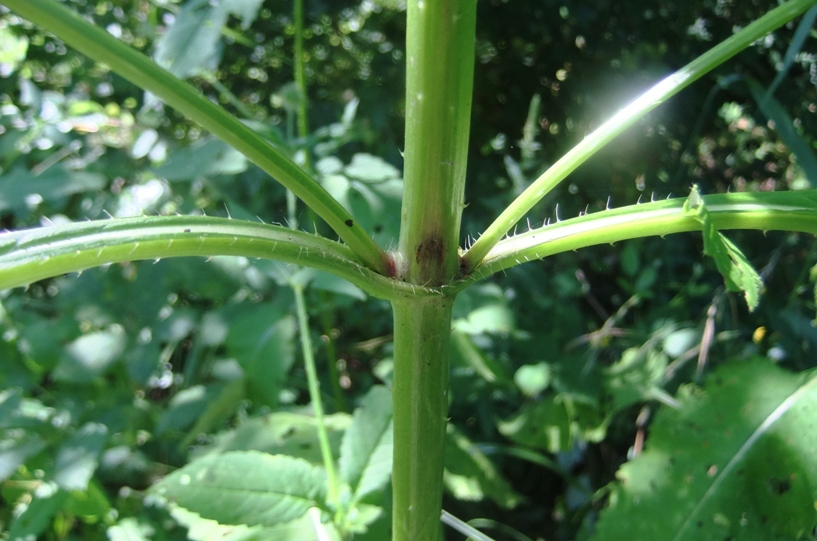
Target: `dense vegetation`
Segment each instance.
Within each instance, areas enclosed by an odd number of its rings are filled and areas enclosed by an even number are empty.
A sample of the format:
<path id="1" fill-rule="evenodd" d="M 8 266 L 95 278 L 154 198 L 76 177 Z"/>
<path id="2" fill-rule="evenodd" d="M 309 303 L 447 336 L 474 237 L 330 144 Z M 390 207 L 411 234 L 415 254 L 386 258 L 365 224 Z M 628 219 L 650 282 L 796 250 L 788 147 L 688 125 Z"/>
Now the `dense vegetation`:
<path id="1" fill-rule="evenodd" d="M 393 343 L 390 304 L 328 273 L 269 260 L 222 256 L 119 263 L 0 292 L 0 532 L 46 539 L 255 539 L 271 533 L 212 524 L 184 509 L 167 509 L 148 488 L 192 459 L 234 450 L 255 450 L 323 463 L 302 354 L 293 286 L 305 293 L 332 451 L 354 490 L 355 511 L 337 529 L 349 539 L 388 539 L 390 527 L 389 465 L 362 481 L 348 433 L 370 425 L 389 435 Z M 658 411 L 665 440 L 668 426 L 700 423 L 701 435 L 721 430 L 689 405 L 739 411 L 743 402 L 716 399 L 700 390 L 719 385 L 750 403 L 768 395 L 751 389 L 771 380 L 781 392 L 815 364 L 814 295 L 809 272 L 817 259 L 812 234 L 735 232 L 728 235 L 759 271 L 765 292 L 751 313 L 741 294 L 728 291 L 713 259 L 703 258 L 701 234 L 680 234 L 587 248 L 508 269 L 461 292 L 454 307 L 444 509 L 499 539 L 584 539 L 591 535 L 602 511 L 616 495 L 616 471 L 650 445 L 650 426 Z M 291 3 L 118 0 L 74 0 L 65 3 L 190 82 L 312 171 L 385 249 L 398 245 L 405 105 L 405 4 L 398 0 L 305 0 L 304 30 L 306 97 L 299 90 L 293 65 L 295 29 Z M 247 159 L 132 84 L 0 6 L 0 223 L 8 230 L 110 217 L 202 214 L 285 224 L 335 237 L 311 211 L 288 204 L 287 191 Z M 778 4 L 771 0 L 735 2 L 516 2 L 478 1 L 475 83 L 462 243 L 465 247 L 548 166 L 640 92 Z M 571 175 L 527 215 L 532 225 L 637 202 L 687 196 L 695 183 L 704 194 L 803 190 L 817 183 L 813 135 L 817 126 L 817 61 L 810 13 L 750 47 L 642 120 Z M 792 515 L 785 538 L 811 538 L 816 516 L 786 500 L 768 514 Z M 275 539 L 319 539 L 312 521 L 301 520 L 275 532 Z M 308 102 L 308 136 L 299 136 L 299 109 Z M 770 490 L 790 494 L 789 483 L 769 473 Z M 197 14 L 196 24 L 178 24 L 180 9 Z M 722 378 L 706 376 L 738 360 L 743 362 Z"/>

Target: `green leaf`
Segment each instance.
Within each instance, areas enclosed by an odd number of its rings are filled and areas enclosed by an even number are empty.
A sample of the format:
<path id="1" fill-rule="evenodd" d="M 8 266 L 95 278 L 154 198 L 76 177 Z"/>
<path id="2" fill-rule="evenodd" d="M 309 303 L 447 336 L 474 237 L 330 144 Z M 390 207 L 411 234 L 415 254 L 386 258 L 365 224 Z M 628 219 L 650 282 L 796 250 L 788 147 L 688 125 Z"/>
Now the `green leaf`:
<path id="1" fill-rule="evenodd" d="M 352 488 L 355 500 L 359 500 L 363 497 L 384 487 L 390 478 L 392 469 L 393 430 L 392 411 L 392 394 L 387 388 L 374 385 L 363 399 L 359 408 L 355 410 L 352 423 L 347 430 L 342 441 L 339 463 L 341 476 Z"/>
<path id="2" fill-rule="evenodd" d="M 497 425 L 499 432 L 517 443 L 536 448 L 556 452 L 569 449 L 572 443 L 570 421 L 570 417 L 565 402 L 551 396 L 538 402 L 524 404 L 515 415 L 506 421 L 500 421 Z"/>
<path id="3" fill-rule="evenodd" d="M 760 277 L 739 249 L 730 241 L 715 229 L 710 214 L 696 186 L 694 186 L 684 205 L 684 212 L 701 223 L 704 243 L 704 253 L 713 258 L 719 271 L 723 277 L 728 290 L 736 292 L 743 291 L 749 310 L 753 311 L 758 305 L 760 293 L 763 285 Z"/>
<path id="4" fill-rule="evenodd" d="M 97 423 L 87 423 L 75 434 L 62 445 L 56 457 L 54 479 L 59 486 L 66 490 L 74 490 L 85 491 L 98 465 L 100 453 L 108 438 L 108 431 L 105 426 Z"/>
<path id="5" fill-rule="evenodd" d="M 651 427 L 644 453 L 620 469 L 609 496 L 608 508 L 601 513 L 594 541 L 627 539 L 672 540 L 730 539 L 745 540 L 791 539 L 810 534 L 817 521 L 814 502 L 817 497 L 817 463 L 812 459 L 817 437 L 812 425 L 817 409 L 817 378 L 812 374 L 802 376 L 779 369 L 767 359 L 756 358 L 724 365 L 709 378 L 704 390 L 688 384 L 679 390 L 680 409 L 662 408 Z"/>
<path id="6" fill-rule="evenodd" d="M 623 352 L 620 359 L 604 371 L 605 379 L 605 389 L 610 396 L 616 409 L 621 409 L 635 403 L 655 398 L 659 395 L 663 397 L 664 393 L 662 386 L 664 379 L 664 373 L 668 363 L 667 356 L 662 352 L 656 350 L 647 344 L 640 348 L 629 348 Z"/>
<path id="7" fill-rule="evenodd" d="M 278 306 L 267 303 L 254 306 L 243 306 L 242 310 L 233 314 L 229 321 L 229 332 L 225 342 L 228 353 L 236 358 L 244 370 L 247 378 L 249 397 L 259 404 L 265 404 L 273 407 L 277 405 L 279 388 L 294 361 L 295 317 L 283 315 Z"/>
<path id="8" fill-rule="evenodd" d="M 229 451 L 252 450 L 273 454 L 283 454 L 300 458 L 316 465 L 322 464 L 316 422 L 314 416 L 290 412 L 274 412 L 262 417 L 245 421 L 236 429 L 217 435 L 215 444 L 205 449 L 206 453 L 221 453 Z M 339 451 L 342 437 L 351 422 L 351 416 L 343 413 L 324 416 L 324 422 L 329 435 L 330 445 L 335 456 Z"/>
<path id="9" fill-rule="evenodd" d="M 106 534 L 110 541 L 149 541 L 155 532 L 153 528 L 148 524 L 143 523 L 135 518 L 129 517 L 121 520 L 116 524 L 108 528 Z"/>
<path id="10" fill-rule="evenodd" d="M 196 142 L 189 147 L 176 150 L 169 155 L 167 160 L 154 171 L 156 175 L 171 182 L 180 181 L 194 181 L 204 177 L 208 178 L 218 175 L 234 175 L 244 172 L 248 166 L 248 160 L 239 152 L 222 141 L 213 137 L 209 137 Z"/>
<path id="11" fill-rule="evenodd" d="M 321 537 L 316 528 L 314 518 L 310 512 L 295 520 L 270 527 L 238 525 L 224 525 L 212 520 L 205 519 L 194 513 L 177 506 L 172 506 L 170 512 L 175 520 L 188 529 L 187 538 L 194 541 L 342 541 L 330 524 L 320 524 L 322 532 L 330 535 Z"/>
<path id="12" fill-rule="evenodd" d="M 322 176 L 323 187 L 351 213 L 364 229 L 373 233 L 373 239 L 382 245 L 396 245 L 398 239 L 403 186 L 403 182 L 397 169 L 383 159 L 364 153 L 354 154 L 350 164 L 341 170 L 339 160 L 334 157 L 325 158 L 316 164 L 317 170 L 326 172 Z"/>
<path id="13" fill-rule="evenodd" d="M 774 129 L 788 148 L 794 153 L 798 164 L 808 179 L 811 187 L 817 186 L 817 160 L 809 142 L 799 134 L 792 120 L 782 105 L 772 95 L 767 92 L 755 81 L 751 79 L 746 79 L 747 85 L 761 112 L 766 118 L 774 123 Z"/>
<path id="14" fill-rule="evenodd" d="M 168 407 L 162 414 L 156 426 L 155 433 L 158 436 L 168 430 L 184 430 L 192 426 L 207 408 L 219 395 L 224 387 L 223 383 L 213 385 L 197 385 L 180 391 L 173 396 Z"/>
<path id="15" fill-rule="evenodd" d="M 221 524 L 272 526 L 294 520 L 302 516 L 313 506 L 324 507 L 326 477 L 323 471 L 303 460 L 281 455 L 269 455 L 253 451 L 212 455 L 196 460 L 168 476 L 151 488 L 152 492 L 165 498 L 170 502 Z"/>
<path id="16" fill-rule="evenodd" d="M 104 519 L 111 509 L 110 503 L 105 493 L 96 481 L 92 480 L 85 491 L 71 491 L 63 509 L 65 513 L 71 516 L 79 517 L 86 523 L 96 522 Z"/>
<path id="17" fill-rule="evenodd" d="M 548 387 L 552 379 L 552 370 L 549 364 L 541 362 L 534 365 L 524 365 L 519 368 L 514 375 L 514 380 L 517 385 L 524 395 L 529 397 L 538 395 Z"/>
<path id="18" fill-rule="evenodd" d="M 8 77 L 26 57 L 30 40 L 25 36 L 18 36 L 14 34 L 8 26 L 3 26 L 0 30 L 0 73 L 4 77 Z"/>
<path id="19" fill-rule="evenodd" d="M 38 535 L 46 530 L 51 523 L 52 518 L 62 506 L 69 494 L 61 489 L 54 483 L 43 483 L 34 491 L 30 503 L 22 504 L 15 509 L 15 517 L 10 523 L 7 535 L 10 541 L 20 541 L 30 539 L 37 539 Z"/>
<path id="20" fill-rule="evenodd" d="M 445 461 L 444 482 L 447 489 L 458 499 L 469 501 L 481 501 L 488 497 L 503 508 L 513 508 L 521 502 L 522 498 L 511 486 L 491 460 L 465 436 L 454 428 L 453 425 L 449 425 L 447 431 L 447 439 L 445 453 Z"/>
<path id="21" fill-rule="evenodd" d="M 220 35 L 229 15 L 233 14 L 243 19 L 242 27 L 246 29 L 252 23 L 263 0 L 235 0 L 220 2 L 212 2 L 208 0 L 189 0 L 179 12 L 174 22 L 158 41 L 155 60 L 179 78 L 184 78 L 197 74 L 201 69 L 215 70 L 220 56 L 219 45 Z"/>
<path id="22" fill-rule="evenodd" d="M 64 381 L 80 383 L 86 383 L 103 374 L 123 353 L 127 339 L 123 328 L 117 324 L 107 330 L 89 333 L 78 338 L 66 346 L 61 360 L 53 373 L 54 379 Z"/>
<path id="23" fill-rule="evenodd" d="M 13 210 L 23 208 L 28 204 L 38 204 L 43 201 L 54 201 L 78 193 L 103 189 L 107 184 L 105 179 L 102 175 L 81 171 L 72 171 L 59 166 L 55 166 L 38 175 L 23 169 L 15 169 L 0 177 L 0 210 Z"/>
<path id="24" fill-rule="evenodd" d="M 5 480 L 15 473 L 18 467 L 22 464 L 30 457 L 35 455 L 45 448 L 46 444 L 38 435 L 23 432 L 22 434 L 18 434 L 8 435 L 0 440 L 0 482 Z"/>

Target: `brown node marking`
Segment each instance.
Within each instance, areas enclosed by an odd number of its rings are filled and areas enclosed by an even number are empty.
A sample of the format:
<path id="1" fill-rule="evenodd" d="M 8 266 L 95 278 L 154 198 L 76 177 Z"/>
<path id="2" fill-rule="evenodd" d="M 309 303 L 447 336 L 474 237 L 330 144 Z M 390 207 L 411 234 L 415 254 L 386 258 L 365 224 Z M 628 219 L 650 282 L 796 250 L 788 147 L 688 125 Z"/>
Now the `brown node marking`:
<path id="1" fill-rule="evenodd" d="M 443 259 L 445 247 L 443 241 L 438 236 L 429 236 L 418 245 L 415 255 L 415 261 L 421 265 L 435 263 L 439 264 Z"/>

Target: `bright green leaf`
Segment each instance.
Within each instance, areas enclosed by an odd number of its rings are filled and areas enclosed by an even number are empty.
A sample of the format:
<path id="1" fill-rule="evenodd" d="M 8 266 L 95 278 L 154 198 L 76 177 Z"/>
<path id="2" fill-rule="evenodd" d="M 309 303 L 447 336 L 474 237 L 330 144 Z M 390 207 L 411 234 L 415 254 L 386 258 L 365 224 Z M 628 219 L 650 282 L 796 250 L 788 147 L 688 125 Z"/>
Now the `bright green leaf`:
<path id="1" fill-rule="evenodd" d="M 715 229 L 708 211 L 696 186 L 694 186 L 684 206 L 684 211 L 702 224 L 702 229 L 704 245 L 704 253 L 713 258 L 719 271 L 723 277 L 728 290 L 737 292 L 743 291 L 749 310 L 753 311 L 758 305 L 760 293 L 763 285 L 760 277 L 739 249 L 730 241 Z"/>

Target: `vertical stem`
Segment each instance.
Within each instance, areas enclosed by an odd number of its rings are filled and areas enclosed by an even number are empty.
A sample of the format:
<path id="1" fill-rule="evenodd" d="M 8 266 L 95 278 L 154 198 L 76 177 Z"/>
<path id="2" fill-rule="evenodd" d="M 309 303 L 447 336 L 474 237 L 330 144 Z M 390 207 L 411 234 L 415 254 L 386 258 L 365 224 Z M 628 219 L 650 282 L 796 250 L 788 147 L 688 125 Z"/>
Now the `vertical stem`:
<path id="1" fill-rule="evenodd" d="M 400 270 L 402 277 L 414 283 L 439 285 L 453 278 L 458 268 L 457 250 L 464 189 L 473 82 L 476 12 L 476 0 L 409 0 L 408 5 L 407 38 L 406 131 L 403 207 L 399 248 L 403 258 Z"/>
<path id="2" fill-rule="evenodd" d="M 298 323 L 308 384 L 308 388 L 315 416 L 322 459 L 327 473 L 327 501 L 339 510 L 338 486 L 332 453 L 324 420 L 317 373 L 309 331 L 308 320 L 304 299 L 303 288 L 300 284 L 291 284 L 295 295 Z"/>
<path id="3" fill-rule="evenodd" d="M 407 27 L 407 77 L 404 188 L 397 272 L 401 279 L 420 285 L 442 285 L 456 277 L 459 271 L 458 241 L 464 189 L 473 79 L 476 13 L 476 0 L 409 0 Z M 440 537 L 444 447 L 448 405 L 448 354 L 453 296 L 434 298 L 410 298 L 393 302 L 395 362 L 393 393 L 394 406 L 393 537 L 394 541 L 438 541 Z"/>
<path id="4" fill-rule="evenodd" d="M 418 301 L 393 301 L 395 358 L 393 388 L 394 419 L 393 520 L 393 541 L 438 541 L 441 527 L 442 486 L 445 434 L 447 421 L 449 368 L 448 353 L 453 298 L 442 297 Z"/>
<path id="5" fill-rule="evenodd" d="M 309 133 L 307 110 L 309 105 L 305 72 L 304 31 L 303 0 L 295 0 L 293 17 L 295 28 L 294 63 L 294 76 L 299 95 L 297 115 L 297 127 L 298 137 L 301 141 L 305 141 Z M 326 344 L 327 362 L 331 380 L 335 411 L 345 411 L 342 388 L 341 389 L 334 344 L 334 340 L 331 335 L 332 325 L 332 314 L 325 309 L 321 314 L 320 320 L 323 331 L 328 339 Z M 310 149 L 305 146 L 302 148 L 304 159 L 303 166 L 307 171 L 312 172 L 312 163 Z M 323 305 L 331 305 L 330 296 L 327 292 L 321 291 L 319 297 Z M 314 213 L 311 208 L 307 208 L 307 222 L 314 222 L 319 219 Z M 288 207 L 290 206 L 288 197 Z M 292 205 L 296 205 L 293 200 Z"/>
<path id="6" fill-rule="evenodd" d="M 305 75 L 305 62 L 303 38 L 303 0 L 295 0 L 294 5 L 295 45 L 294 50 L 295 82 L 300 94 L 299 99 L 297 120 L 298 128 L 298 137 L 302 139 L 306 138 L 308 134 L 308 122 L 307 111 L 308 107 L 307 90 Z M 305 160 L 304 165 L 307 170 L 311 170 L 311 161 L 308 149 L 304 148 L 305 156 Z"/>

